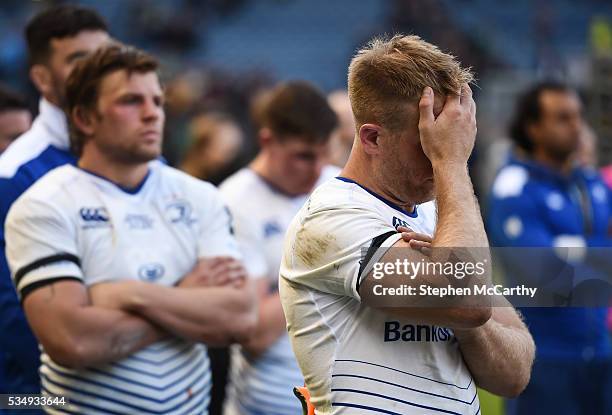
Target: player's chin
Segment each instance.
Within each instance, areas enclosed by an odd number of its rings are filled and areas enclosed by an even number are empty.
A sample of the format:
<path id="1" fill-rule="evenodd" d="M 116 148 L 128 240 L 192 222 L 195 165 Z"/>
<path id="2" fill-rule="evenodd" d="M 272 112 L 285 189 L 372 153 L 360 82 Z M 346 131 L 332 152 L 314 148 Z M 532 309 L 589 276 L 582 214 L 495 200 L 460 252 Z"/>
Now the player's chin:
<path id="1" fill-rule="evenodd" d="M 141 146 L 131 152 L 132 153 L 132 157 L 135 161 L 142 162 L 147 162 L 159 158 L 161 155 L 161 146 L 157 145 L 148 145 L 144 146 Z"/>

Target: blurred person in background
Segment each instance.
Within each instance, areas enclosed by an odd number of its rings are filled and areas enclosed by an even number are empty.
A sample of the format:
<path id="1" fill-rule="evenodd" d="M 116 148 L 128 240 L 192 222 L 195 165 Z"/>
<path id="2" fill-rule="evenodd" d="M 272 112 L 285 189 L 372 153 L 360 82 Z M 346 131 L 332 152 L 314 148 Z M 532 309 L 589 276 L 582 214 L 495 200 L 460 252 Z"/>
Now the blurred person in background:
<path id="1" fill-rule="evenodd" d="M 217 185 L 230 174 L 242 166 L 236 166 L 239 162 L 240 150 L 244 144 L 245 138 L 241 128 L 231 116 L 221 113 L 210 113 L 197 116 L 189 124 L 189 132 L 190 142 L 180 168 L 187 173 L 202 180 L 205 180 Z"/>
<path id="2" fill-rule="evenodd" d="M 4 224 L 9 209 L 13 202 L 37 180 L 53 168 L 68 163 L 75 163 L 75 157 L 69 152 L 69 136 L 66 118 L 61 108 L 65 101 L 65 83 L 75 64 L 86 55 L 108 41 L 109 37 L 105 21 L 93 10 L 76 6 L 65 5 L 51 8 L 40 13 L 31 20 L 25 29 L 30 67 L 30 78 L 41 96 L 38 115 L 29 131 L 15 140 L 12 144 L 0 157 L 0 224 Z M 40 391 L 38 371 L 39 363 L 38 345 L 27 323 L 11 281 L 5 255 L 4 226 L 0 226 L 0 307 L 2 314 L 0 321 L 0 331 L 12 334 L 3 336 L 0 345 L 0 390 L 5 393 L 36 393 Z"/>
<path id="3" fill-rule="evenodd" d="M 241 149 L 245 139 L 242 130 L 235 120 L 229 115 L 221 112 L 214 112 L 200 114 L 192 119 L 187 125 L 189 142 L 185 155 L 180 166 L 181 170 L 199 179 L 208 181 L 216 185 L 243 166 L 241 156 Z M 225 396 L 225 391 L 230 361 L 228 347 L 210 347 L 208 351 L 210 359 L 213 381 L 210 409 L 212 415 L 221 413 Z"/>
<path id="4" fill-rule="evenodd" d="M 17 137 L 21 135 L 29 129 L 31 125 L 32 117 L 26 101 L 24 97 L 0 84 L 0 154 L 2 154 L 6 149 Z"/>
<path id="5" fill-rule="evenodd" d="M 330 149 L 329 162 L 335 166 L 343 167 L 348 159 L 352 148 L 355 134 L 355 124 L 347 90 L 337 90 L 332 92 L 328 96 L 328 103 L 335 112 L 338 118 L 339 124 L 334 132 L 330 141 Z"/>
<path id="6" fill-rule="evenodd" d="M 256 277 L 260 298 L 258 323 L 253 336 L 239 347 L 233 347 L 228 395 L 224 410 L 224 415 L 284 415 L 301 413 L 301 405 L 292 392 L 292 386 L 303 385 L 303 378 L 292 351 L 286 329 L 286 324 L 278 293 L 278 276 L 284 236 L 288 225 L 314 188 L 319 184 L 335 176 L 339 170 L 326 164 L 330 136 L 337 126 L 337 118 L 323 94 L 311 84 L 299 80 L 280 84 L 269 93 L 261 96 L 254 106 L 253 116 L 258 129 L 260 152 L 248 167 L 242 169 L 224 181 L 220 188 L 234 218 L 236 236 L 252 276 Z"/>
<path id="7" fill-rule="evenodd" d="M 556 82 L 543 82 L 532 87 L 518 101 L 510 132 L 516 148 L 506 165 L 500 170 L 493 185 L 487 225 L 493 247 L 537 247 L 534 262 L 522 256 L 511 269 L 518 275 L 532 275 L 535 271 L 526 268 L 516 271 L 517 267 L 538 268 L 537 263 L 556 247 L 603 247 L 611 245 L 609 222 L 612 215 L 612 196 L 595 170 L 583 165 L 592 163 L 587 136 L 581 147 L 581 134 L 585 134 L 581 100 L 577 93 L 566 85 Z M 606 326 L 606 308 L 593 306 L 588 308 L 522 308 L 524 318 L 535 340 L 537 353 L 530 384 L 519 398 L 508 403 L 509 414 L 612 414 L 610 403 L 612 396 L 612 351 L 609 332 Z M 547 266 L 531 277 L 533 285 L 557 276 L 558 268 Z M 552 254 L 555 261 L 566 261 Z M 609 274 L 609 268 L 602 271 Z"/>
<path id="8" fill-rule="evenodd" d="M 99 50 L 77 65 L 67 81 L 66 95 L 71 133 L 71 147 L 78 158 L 77 166 L 67 165 L 56 168 L 31 187 L 11 206 L 6 223 L 7 256 L 16 288 L 29 321 L 41 345 L 41 385 L 45 394 L 64 396 L 69 403 L 63 409 L 72 413 L 207 414 L 210 395 L 210 373 L 205 344 L 221 345 L 247 338 L 256 321 L 255 292 L 244 271 L 228 211 L 215 187 L 159 162 L 165 117 L 157 62 L 151 55 L 124 45 L 114 44 Z"/>

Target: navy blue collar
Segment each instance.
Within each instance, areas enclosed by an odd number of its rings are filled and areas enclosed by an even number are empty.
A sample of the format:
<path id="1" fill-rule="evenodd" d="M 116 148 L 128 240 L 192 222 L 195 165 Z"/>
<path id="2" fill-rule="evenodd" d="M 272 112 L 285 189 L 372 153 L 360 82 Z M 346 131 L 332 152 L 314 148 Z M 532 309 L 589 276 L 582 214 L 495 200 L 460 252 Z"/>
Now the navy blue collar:
<path id="1" fill-rule="evenodd" d="M 123 186 L 103 176 L 82 167 L 76 166 L 78 168 L 83 171 L 87 172 L 87 173 L 104 180 L 114 185 L 122 191 L 129 194 L 134 195 L 140 192 L 140 191 L 144 186 L 149 177 L 151 172 L 150 167 L 147 172 L 147 173 L 140 183 L 134 187 L 129 187 Z"/>
<path id="2" fill-rule="evenodd" d="M 417 205 L 416 204 L 412 213 L 407 211 L 398 205 L 388 200 L 382 196 L 371 190 L 365 187 L 353 180 L 342 176 L 338 176 L 335 178 L 344 182 L 351 183 L 357 185 L 370 194 L 383 202 L 392 208 L 398 211 L 407 216 L 414 218 L 418 217 Z"/>

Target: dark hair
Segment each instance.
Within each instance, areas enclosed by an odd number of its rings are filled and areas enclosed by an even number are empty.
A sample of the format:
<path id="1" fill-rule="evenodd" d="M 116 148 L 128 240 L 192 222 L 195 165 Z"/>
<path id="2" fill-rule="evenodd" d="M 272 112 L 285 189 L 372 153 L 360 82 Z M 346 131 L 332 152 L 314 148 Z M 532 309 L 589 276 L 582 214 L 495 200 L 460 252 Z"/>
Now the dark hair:
<path id="1" fill-rule="evenodd" d="M 509 131 L 510 137 L 518 147 L 530 154 L 533 150 L 533 143 L 527 132 L 529 125 L 540 120 L 542 110 L 540 103 L 540 98 L 543 93 L 548 91 L 559 92 L 568 92 L 572 90 L 568 85 L 558 81 L 543 81 L 533 86 L 521 95 L 517 101 L 513 118 L 510 124 Z"/>
<path id="2" fill-rule="evenodd" d="M 25 35 L 28 47 L 29 63 L 31 65 L 45 63 L 49 57 L 51 50 L 51 40 L 75 36 L 83 31 L 108 31 L 107 25 L 104 19 L 95 11 L 91 9 L 78 6 L 68 5 L 62 5 L 50 8 L 36 15 L 27 25 L 25 31 Z"/>
<path id="3" fill-rule="evenodd" d="M 282 140 L 289 136 L 297 136 L 301 139 L 313 143 L 324 143 L 328 140 L 331 133 L 336 127 L 338 123 L 337 116 L 328 103 L 324 94 L 313 85 L 304 81 L 291 81 L 279 85 L 259 99 L 254 106 L 253 117 L 259 129 L 265 127 L 271 130 Z"/>
<path id="4" fill-rule="evenodd" d="M 16 92 L 4 85 L 0 83 L 0 113 L 12 110 L 29 110 L 25 97 Z"/>
<path id="5" fill-rule="evenodd" d="M 78 62 L 68 78 L 66 86 L 66 111 L 71 128 L 71 147 L 74 153 L 80 156 L 85 138 L 72 121 L 73 112 L 78 107 L 88 111 L 94 110 L 97 103 L 100 85 L 106 76 L 118 70 L 124 70 L 131 74 L 135 72 L 140 73 L 157 72 L 159 66 L 157 60 L 147 53 L 138 49 L 118 43 L 112 43 L 99 49 L 89 56 Z"/>

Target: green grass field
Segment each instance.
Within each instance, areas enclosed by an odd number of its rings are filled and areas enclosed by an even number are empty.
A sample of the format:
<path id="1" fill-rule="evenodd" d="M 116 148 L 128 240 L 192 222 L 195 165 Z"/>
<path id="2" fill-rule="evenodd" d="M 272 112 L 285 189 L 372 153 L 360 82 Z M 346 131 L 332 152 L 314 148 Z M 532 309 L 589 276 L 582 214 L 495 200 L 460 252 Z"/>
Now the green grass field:
<path id="1" fill-rule="evenodd" d="M 497 396 L 483 390 L 479 388 L 478 392 L 481 405 L 481 413 L 484 415 L 504 415 L 505 413 L 503 406 L 503 399 Z"/>

